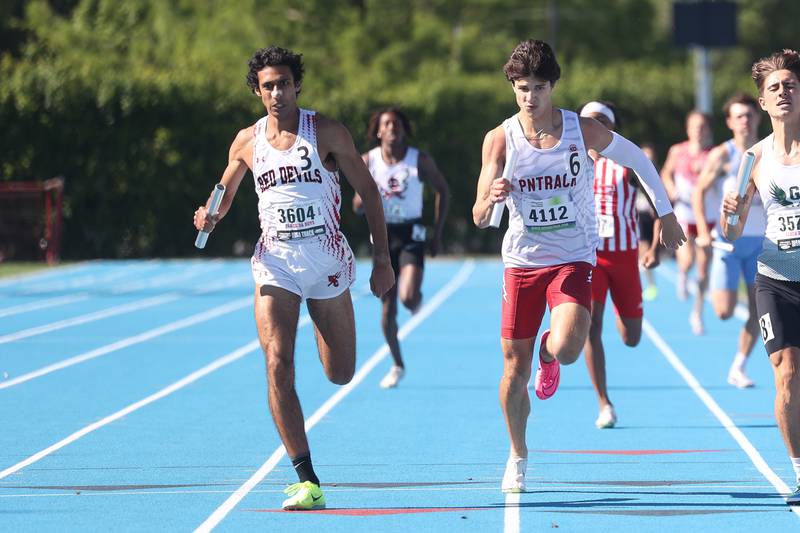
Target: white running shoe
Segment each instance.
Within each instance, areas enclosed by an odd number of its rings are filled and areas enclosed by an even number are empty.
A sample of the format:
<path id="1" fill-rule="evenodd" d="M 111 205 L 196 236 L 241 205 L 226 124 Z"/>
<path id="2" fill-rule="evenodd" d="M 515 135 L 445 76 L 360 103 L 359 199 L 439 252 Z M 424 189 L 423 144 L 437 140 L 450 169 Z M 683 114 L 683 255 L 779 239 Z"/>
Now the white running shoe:
<path id="1" fill-rule="evenodd" d="M 390 370 L 386 375 L 380 382 L 380 387 L 385 389 L 392 388 L 396 387 L 401 379 L 404 377 L 404 368 L 399 366 L 393 365 Z"/>
<path id="2" fill-rule="evenodd" d="M 754 382 L 746 375 L 742 369 L 736 368 L 737 369 L 731 368 L 728 375 L 727 380 L 729 384 L 741 389 L 749 388 L 754 386 Z"/>
<path id="3" fill-rule="evenodd" d="M 501 486 L 501 491 L 505 493 L 519 493 L 526 492 L 525 478 L 527 467 L 527 458 L 509 458 L 506 467 Z"/>
<path id="4" fill-rule="evenodd" d="M 691 328 L 693 334 L 697 336 L 701 336 L 705 334 L 704 326 L 702 318 L 696 311 L 692 311 L 689 316 L 689 321 Z"/>
<path id="5" fill-rule="evenodd" d="M 598 429 L 613 428 L 617 421 L 617 417 L 614 409 L 612 405 L 608 404 L 603 407 L 600 411 L 597 419 L 595 422 L 595 424 Z"/>

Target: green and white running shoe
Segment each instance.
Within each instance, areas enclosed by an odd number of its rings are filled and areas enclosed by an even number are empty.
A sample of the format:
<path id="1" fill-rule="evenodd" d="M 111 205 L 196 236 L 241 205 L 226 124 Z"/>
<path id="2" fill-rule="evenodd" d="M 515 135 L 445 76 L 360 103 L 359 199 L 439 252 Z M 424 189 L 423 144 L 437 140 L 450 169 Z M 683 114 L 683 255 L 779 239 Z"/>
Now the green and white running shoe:
<path id="1" fill-rule="evenodd" d="M 293 484 L 286 488 L 284 491 L 289 497 L 283 502 L 282 506 L 283 510 L 309 510 L 324 509 L 326 505 L 325 498 L 319 486 L 310 481 L 306 481 Z"/>
<path id="2" fill-rule="evenodd" d="M 800 483 L 798 483 L 795 489 L 792 493 L 787 496 L 786 501 L 788 505 L 800 505 Z"/>

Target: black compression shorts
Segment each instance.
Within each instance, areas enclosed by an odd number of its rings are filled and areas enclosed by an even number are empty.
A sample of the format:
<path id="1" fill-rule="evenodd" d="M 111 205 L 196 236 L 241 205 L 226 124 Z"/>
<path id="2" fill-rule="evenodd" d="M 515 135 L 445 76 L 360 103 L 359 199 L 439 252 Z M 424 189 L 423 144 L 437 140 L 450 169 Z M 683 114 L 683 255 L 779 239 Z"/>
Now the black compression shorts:
<path id="1" fill-rule="evenodd" d="M 387 233 L 389 250 L 392 266 L 397 278 L 401 267 L 407 264 L 413 264 L 423 268 L 424 264 L 425 244 L 425 227 L 420 220 L 396 224 L 387 224 Z"/>
<path id="2" fill-rule="evenodd" d="M 795 347 L 800 348 L 800 282 L 776 280 L 758 273 L 756 277 L 756 305 L 761 333 L 768 355 L 787 347 Z"/>

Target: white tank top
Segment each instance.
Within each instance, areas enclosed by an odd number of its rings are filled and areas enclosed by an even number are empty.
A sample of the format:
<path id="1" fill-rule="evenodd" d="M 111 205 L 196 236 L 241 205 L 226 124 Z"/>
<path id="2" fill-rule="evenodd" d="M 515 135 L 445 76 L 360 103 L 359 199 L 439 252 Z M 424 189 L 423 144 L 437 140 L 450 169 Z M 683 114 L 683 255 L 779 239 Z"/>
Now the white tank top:
<path id="1" fill-rule="evenodd" d="M 758 171 L 758 191 L 766 211 L 767 221 L 766 233 L 761 254 L 758 258 L 758 272 L 763 275 L 775 279 L 787 281 L 800 281 L 800 165 L 786 166 L 779 163 L 773 153 L 773 143 L 774 137 L 771 133 L 762 143 L 762 154 Z"/>
<path id="2" fill-rule="evenodd" d="M 292 147 L 284 151 L 275 149 L 266 139 L 267 117 L 261 118 L 254 127 L 255 143 L 253 154 L 253 173 L 263 240 L 267 245 L 279 241 L 296 241 L 306 239 L 314 239 L 331 242 L 340 240 L 340 209 L 341 197 L 338 173 L 324 168 L 317 147 L 317 119 L 314 111 L 300 109 L 299 125 L 296 140 Z"/>
<path id="3" fill-rule="evenodd" d="M 598 238 L 593 191 L 593 169 L 587 155 L 577 113 L 560 109 L 562 116 L 562 135 L 557 145 L 549 149 L 536 149 L 529 143 L 516 116 L 506 119 L 503 123 L 507 146 L 514 146 L 518 154 L 517 164 L 511 179 L 514 188 L 506 201 L 509 212 L 509 226 L 503 241 L 502 253 L 505 266 L 527 268 L 543 267 L 575 262 L 595 263 Z"/>
<path id="4" fill-rule="evenodd" d="M 386 223 L 404 223 L 422 218 L 423 198 L 423 185 L 419 178 L 418 169 L 418 149 L 408 146 L 404 159 L 392 165 L 387 164 L 383 159 L 380 146 L 368 151 L 368 167 L 381 195 Z"/>
<path id="5" fill-rule="evenodd" d="M 747 220 L 743 229 L 742 236 L 749 237 L 760 237 L 764 235 L 766 227 L 766 218 L 763 204 L 760 195 L 754 195 L 750 208 Z M 732 138 L 724 143 L 729 156 L 730 168 L 722 183 L 722 190 L 723 196 L 729 191 L 736 191 L 738 173 L 741 162 L 742 152 L 736 146 Z"/>

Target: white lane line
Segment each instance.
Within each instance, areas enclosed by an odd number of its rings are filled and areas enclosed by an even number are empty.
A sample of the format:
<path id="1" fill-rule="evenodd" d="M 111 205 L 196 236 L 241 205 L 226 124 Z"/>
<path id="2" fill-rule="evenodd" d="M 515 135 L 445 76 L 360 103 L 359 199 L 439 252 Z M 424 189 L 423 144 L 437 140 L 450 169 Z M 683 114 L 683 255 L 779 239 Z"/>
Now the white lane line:
<path id="1" fill-rule="evenodd" d="M 748 456 L 754 465 L 779 493 L 786 494 L 791 492 L 790 488 L 770 467 L 757 450 L 726 413 L 703 387 L 658 333 L 648 320 L 644 319 L 642 325 L 644 331 L 671 365 L 681 376 L 722 425 L 730 434 Z M 800 506 L 790 506 L 791 510 L 800 518 Z"/>
<path id="2" fill-rule="evenodd" d="M 31 380 L 74 365 L 129 347 L 184 328 L 189 327 L 242 308 L 252 304 L 253 298 L 251 297 L 241 298 L 224 305 L 216 306 L 211 309 L 121 340 L 58 362 L 28 373 L 0 382 L 0 390 L 12 387 Z"/>
<path id="3" fill-rule="evenodd" d="M 180 283 L 192 278 L 210 273 L 223 267 L 222 260 L 214 260 L 207 262 L 211 265 L 204 263 L 192 266 L 187 269 L 181 269 L 180 271 L 163 274 L 154 277 L 143 281 L 130 282 L 116 287 L 109 291 L 112 294 L 120 294 L 132 292 L 143 289 L 149 289 L 172 284 L 176 282 Z"/>
<path id="4" fill-rule="evenodd" d="M 507 493 L 505 497 L 504 522 L 504 533 L 518 533 L 520 530 L 520 511 L 519 507 L 520 503 L 520 493 Z M 551 490 L 549 486 L 547 490 Z"/>
<path id="5" fill-rule="evenodd" d="M 59 306 L 85 300 L 89 298 L 89 294 L 76 294 L 67 296 L 53 298 L 26 303 L 0 309 L 0 317 L 5 317 L 37 310 Z"/>
<path id="6" fill-rule="evenodd" d="M 273 453 L 261 467 L 199 526 L 194 532 L 210 532 L 229 514 L 238 503 L 262 481 L 275 467 L 287 452 L 282 444 Z M 467 280 L 474 269 L 474 260 L 468 259 L 450 282 L 437 292 L 423 308 L 406 322 L 398 332 L 398 339 L 402 340 L 427 318 L 453 294 Z M 389 354 L 388 346 L 384 344 L 362 365 L 348 384 L 341 387 L 310 417 L 305 421 L 305 432 L 309 431 L 344 398 L 361 383 L 377 364 Z"/>
<path id="7" fill-rule="evenodd" d="M 666 278 L 674 284 L 677 284 L 677 272 L 673 269 L 662 264 L 656 269 L 656 273 Z M 749 313 L 748 307 L 741 303 L 738 302 L 734 310 L 734 316 L 745 323 L 748 319 Z M 697 284 L 695 280 L 690 279 L 687 284 L 687 288 L 689 293 L 694 296 L 697 290 Z M 711 297 L 711 290 L 710 289 L 706 291 L 705 300 L 713 305 Z"/>
<path id="8" fill-rule="evenodd" d="M 50 454 L 68 445 L 86 435 L 96 430 L 136 411 L 181 389 L 203 377 L 231 363 L 260 348 L 260 342 L 256 339 L 201 368 L 157 392 L 122 409 L 94 423 L 89 425 L 20 462 L 0 472 L 0 480 L 40 460 Z M 298 322 L 298 330 L 311 322 L 310 315 L 305 315 Z"/>
<path id="9" fill-rule="evenodd" d="M 126 276 L 136 276 L 140 275 L 144 272 L 158 268 L 158 264 L 149 260 L 148 262 L 140 265 L 129 265 L 112 267 L 109 272 L 92 274 L 65 280 L 49 282 L 42 284 L 38 283 L 27 287 L 22 287 L 17 294 L 26 295 L 39 295 L 49 293 L 56 291 L 71 290 L 92 286 L 113 281 Z"/>
<path id="10" fill-rule="evenodd" d="M 179 299 L 180 295 L 176 293 L 170 293 L 159 296 L 148 298 L 75 317 L 68 319 L 62 320 L 0 336 L 0 344 L 4 344 L 42 334 L 115 316 L 167 303 Z"/>
<path id="11" fill-rule="evenodd" d="M 218 359 L 163 389 L 108 416 L 92 424 L 87 426 L 24 460 L 0 472 L 0 480 L 40 460 L 50 454 L 64 447 L 86 435 L 98 429 L 138 410 L 147 405 L 165 397 L 230 363 L 235 361 L 259 348 L 259 342 L 255 340 Z"/>
<path id="12" fill-rule="evenodd" d="M 121 349 L 150 340 L 159 336 L 200 323 L 247 306 L 252 304 L 253 296 L 248 296 L 214 308 L 121 340 L 58 362 L 28 373 L 0 382 L 0 390 L 14 386 L 68 367 L 76 365 Z M 200 293 L 215 291 L 216 287 L 208 287 L 196 292 Z M 352 295 L 354 302 L 363 295 L 363 291 Z M 230 281 L 238 279 L 241 275 L 234 275 L 230 277 Z"/>

